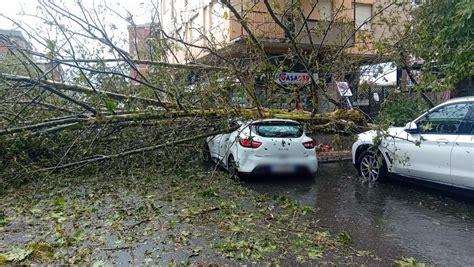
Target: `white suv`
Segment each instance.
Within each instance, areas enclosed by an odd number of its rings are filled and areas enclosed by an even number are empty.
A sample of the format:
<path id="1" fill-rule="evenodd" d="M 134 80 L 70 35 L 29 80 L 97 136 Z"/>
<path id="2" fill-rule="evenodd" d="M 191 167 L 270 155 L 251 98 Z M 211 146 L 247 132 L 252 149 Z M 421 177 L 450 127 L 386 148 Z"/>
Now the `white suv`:
<path id="1" fill-rule="evenodd" d="M 452 186 L 470 189 L 474 189 L 474 97 L 465 97 L 450 100 L 433 108 L 405 126 L 389 128 L 387 132 L 370 131 L 360 134 L 357 141 L 352 145 L 352 161 L 362 176 L 371 181 L 379 180 L 385 178 L 389 172 L 404 176 Z"/>

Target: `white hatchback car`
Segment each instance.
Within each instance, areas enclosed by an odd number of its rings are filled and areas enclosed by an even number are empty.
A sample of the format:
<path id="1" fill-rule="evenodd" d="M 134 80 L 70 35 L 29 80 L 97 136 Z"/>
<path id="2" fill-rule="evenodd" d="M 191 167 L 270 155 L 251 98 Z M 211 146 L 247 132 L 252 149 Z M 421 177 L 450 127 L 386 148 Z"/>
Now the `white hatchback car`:
<path id="1" fill-rule="evenodd" d="M 404 176 L 467 189 L 474 189 L 474 97 L 465 97 L 450 100 L 431 109 L 404 127 L 393 127 L 388 129 L 387 133 L 382 133 L 375 131 L 370 131 L 360 134 L 357 141 L 352 145 L 352 160 L 361 175 L 369 180 L 373 181 L 385 178 L 389 172 Z M 374 143 L 379 144 L 374 147 Z"/>
<path id="2" fill-rule="evenodd" d="M 306 136 L 304 128 L 301 124 L 293 120 L 273 119 L 267 119 L 242 123 L 238 129 L 230 133 L 221 134 L 207 138 L 207 144 L 212 160 L 222 165 L 233 175 L 237 175 L 257 173 L 289 173 L 304 172 L 312 174 L 316 172 L 318 167 L 317 155 L 314 142 L 310 137 Z"/>

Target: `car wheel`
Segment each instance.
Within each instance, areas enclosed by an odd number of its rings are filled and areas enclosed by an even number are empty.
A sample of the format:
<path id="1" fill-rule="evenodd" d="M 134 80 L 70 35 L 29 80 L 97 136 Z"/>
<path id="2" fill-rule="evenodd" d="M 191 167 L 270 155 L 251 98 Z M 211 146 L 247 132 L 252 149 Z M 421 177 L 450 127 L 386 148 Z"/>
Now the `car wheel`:
<path id="1" fill-rule="evenodd" d="M 384 159 L 382 155 L 371 150 L 365 150 L 361 155 L 358 162 L 358 169 L 361 176 L 366 179 L 370 182 L 382 181 L 386 178 L 387 174 L 387 167 Z"/>
<path id="2" fill-rule="evenodd" d="M 228 159 L 227 165 L 227 169 L 231 177 L 231 178 L 235 179 L 239 178 L 238 175 L 238 171 L 237 164 L 234 159 L 232 155 L 230 155 Z"/>

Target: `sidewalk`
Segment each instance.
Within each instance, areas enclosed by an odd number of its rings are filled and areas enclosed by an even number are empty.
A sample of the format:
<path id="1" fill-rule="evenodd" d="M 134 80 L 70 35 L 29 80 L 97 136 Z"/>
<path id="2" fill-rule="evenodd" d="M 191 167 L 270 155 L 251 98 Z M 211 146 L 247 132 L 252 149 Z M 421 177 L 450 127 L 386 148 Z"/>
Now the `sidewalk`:
<path id="1" fill-rule="evenodd" d="M 349 150 L 342 150 L 340 151 L 318 152 L 318 162 L 322 163 L 327 162 L 346 161 L 352 160 L 351 159 L 351 151 Z"/>

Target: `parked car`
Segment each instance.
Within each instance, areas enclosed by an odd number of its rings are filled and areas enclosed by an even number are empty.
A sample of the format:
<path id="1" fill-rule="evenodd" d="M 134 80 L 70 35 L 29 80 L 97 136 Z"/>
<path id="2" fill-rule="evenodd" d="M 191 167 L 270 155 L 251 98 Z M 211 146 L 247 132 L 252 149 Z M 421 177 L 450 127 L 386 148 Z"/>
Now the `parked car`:
<path id="1" fill-rule="evenodd" d="M 242 175 L 256 173 L 289 173 L 304 172 L 312 174 L 317 171 L 318 165 L 315 143 L 311 138 L 306 135 L 303 125 L 293 120 L 271 119 L 251 121 L 241 123 L 238 129 L 230 133 L 221 134 L 207 138 L 206 142 L 209 149 L 209 155 L 212 160 L 222 165 L 233 175 Z"/>
<path id="2" fill-rule="evenodd" d="M 386 178 L 388 173 L 392 173 L 407 177 L 463 188 L 474 189 L 474 97 L 465 97 L 450 100 L 431 109 L 404 127 L 390 127 L 387 132 L 370 131 L 360 134 L 357 141 L 352 145 L 352 160 L 361 175 L 369 180 L 374 181 Z"/>

